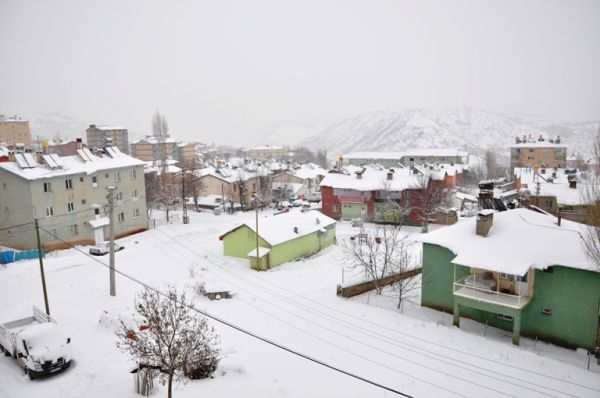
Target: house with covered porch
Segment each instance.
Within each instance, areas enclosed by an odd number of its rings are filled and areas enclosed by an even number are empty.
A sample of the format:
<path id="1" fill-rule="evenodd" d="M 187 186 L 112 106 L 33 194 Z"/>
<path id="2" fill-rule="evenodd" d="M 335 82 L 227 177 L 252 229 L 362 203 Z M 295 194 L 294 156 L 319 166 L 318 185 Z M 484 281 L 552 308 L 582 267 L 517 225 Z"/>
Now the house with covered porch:
<path id="1" fill-rule="evenodd" d="M 422 286 L 421 305 L 454 314 L 454 326 L 459 326 L 461 316 L 512 332 L 512 342 L 519 345 L 520 336 L 527 336 L 573 348 L 582 347 L 591 350 L 600 345 L 600 271 L 589 263 L 583 251 L 581 235 L 585 227 L 580 224 L 524 209 L 499 212 L 488 210 L 481 211 L 476 218 L 419 237 L 423 243 Z"/>
<path id="2" fill-rule="evenodd" d="M 224 255 L 250 260 L 251 268 L 259 270 L 265 270 L 302 257 L 316 253 L 329 246 L 335 242 L 335 227 L 336 221 L 317 211 L 301 211 L 297 210 L 266 217 L 260 217 L 257 222 L 253 221 L 245 222 L 221 235 L 219 239 L 223 241 Z"/>

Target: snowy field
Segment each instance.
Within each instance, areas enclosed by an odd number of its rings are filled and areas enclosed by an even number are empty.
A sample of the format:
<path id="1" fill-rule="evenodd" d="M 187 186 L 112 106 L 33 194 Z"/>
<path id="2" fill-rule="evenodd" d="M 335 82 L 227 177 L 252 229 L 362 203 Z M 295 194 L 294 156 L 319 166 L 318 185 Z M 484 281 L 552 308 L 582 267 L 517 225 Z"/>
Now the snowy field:
<path id="1" fill-rule="evenodd" d="M 117 269 L 158 287 L 173 284 L 193 295 L 193 287 L 204 281 L 208 289 L 226 289 L 236 294 L 232 299 L 215 301 L 196 296 L 195 305 L 200 309 L 294 350 L 407 395 L 418 397 L 600 397 L 600 370 L 593 359 L 588 372 L 588 358 L 585 354 L 522 338 L 520 347 L 512 346 L 510 333 L 489 328 L 462 318 L 460 329 L 452 327 L 452 316 L 418 306 L 418 297 L 398 312 L 393 297 L 367 294 L 351 299 L 336 297 L 336 285 L 342 282 L 343 253 L 340 246 L 331 247 L 308 260 L 294 262 L 261 273 L 250 270 L 248 261 L 224 257 L 218 236 L 254 214 L 214 215 L 206 213 L 190 213 L 191 223 L 166 225 L 120 240 L 126 249 L 115 254 Z M 65 372 L 52 377 L 30 381 L 15 361 L 7 357 L 0 357 L 0 397 L 42 397 L 46 398 L 93 397 L 136 397 L 130 372 L 135 366 L 134 362 L 117 349 L 114 328 L 109 321 L 132 312 L 133 297 L 142 287 L 117 274 L 117 297 L 110 297 L 108 269 L 87 256 L 73 249 L 52 253 L 46 258 L 45 265 L 51 313 L 71 339 L 73 366 Z M 223 358 L 213 378 L 176 385 L 174 397 L 391 397 L 395 394 L 286 352 L 213 321 L 220 335 Z M 22 261 L 0 268 L 0 322 L 29 316 L 32 304 L 44 308 L 37 261 Z M 337 225 L 338 242 L 357 232 L 347 221 Z M 166 397 L 166 388 L 159 384 L 151 396 Z M 108 265 L 108 255 L 96 259 Z M 418 229 L 406 229 L 417 234 Z"/>

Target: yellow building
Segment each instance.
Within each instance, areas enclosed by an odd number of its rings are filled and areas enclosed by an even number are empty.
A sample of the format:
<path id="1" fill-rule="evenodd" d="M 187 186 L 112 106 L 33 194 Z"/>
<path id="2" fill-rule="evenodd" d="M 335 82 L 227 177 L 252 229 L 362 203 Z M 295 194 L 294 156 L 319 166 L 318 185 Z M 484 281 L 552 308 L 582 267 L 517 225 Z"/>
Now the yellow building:
<path id="1" fill-rule="evenodd" d="M 516 137 L 516 143 L 511 146 L 511 160 L 510 164 L 512 170 L 516 167 L 533 167 L 537 166 L 544 167 L 551 167 L 566 168 L 567 146 L 561 143 L 560 137 L 546 140 L 541 134 L 537 140 L 530 137 Z"/>
<path id="2" fill-rule="evenodd" d="M 31 146 L 31 138 L 29 122 L 21 119 L 14 116 L 10 118 L 0 114 L 0 142 L 4 142 L 9 145 L 12 146 L 16 144 L 25 144 L 25 146 Z"/>

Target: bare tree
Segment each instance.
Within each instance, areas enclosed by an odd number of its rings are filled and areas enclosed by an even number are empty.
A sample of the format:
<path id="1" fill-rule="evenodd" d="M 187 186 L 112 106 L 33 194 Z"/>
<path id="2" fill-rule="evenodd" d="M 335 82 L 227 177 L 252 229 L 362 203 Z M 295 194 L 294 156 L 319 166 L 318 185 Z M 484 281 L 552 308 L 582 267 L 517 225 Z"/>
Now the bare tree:
<path id="1" fill-rule="evenodd" d="M 317 164 L 322 167 L 322 168 L 327 169 L 327 152 L 328 151 L 319 149 L 318 151 L 317 149 L 316 159 L 315 159 Z"/>
<path id="2" fill-rule="evenodd" d="M 356 238 L 343 242 L 344 261 L 347 267 L 356 272 L 363 273 L 374 282 L 376 293 L 381 294 L 384 286 L 387 284 L 384 278 L 404 273 L 414 268 L 416 263 L 411 249 L 413 244 L 398 226 L 387 225 L 379 225 L 373 230 L 369 230 L 363 227 Z M 395 280 L 394 287 L 398 301 L 398 308 L 417 286 L 416 281 L 411 278 Z"/>
<path id="3" fill-rule="evenodd" d="M 418 182 L 418 188 L 415 192 L 417 199 L 417 204 L 422 227 L 421 232 L 423 233 L 427 233 L 429 228 L 429 221 L 437 207 L 443 203 L 444 193 L 443 183 L 439 182 L 435 182 L 429 175 L 425 174 L 420 176 Z"/>
<path id="4" fill-rule="evenodd" d="M 198 211 L 198 201 L 205 189 L 204 181 L 197 175 L 197 169 L 194 163 L 191 169 L 187 172 L 183 171 L 185 180 L 185 197 L 191 197 L 194 203 L 195 211 Z"/>
<path id="5" fill-rule="evenodd" d="M 200 317 L 190 309 L 191 304 L 186 304 L 185 294 L 178 295 L 174 287 L 168 287 L 166 298 L 154 290 L 147 288 L 138 294 L 135 304 L 136 312 L 144 319 L 145 323 L 139 330 L 132 329 L 132 325 L 127 325 L 123 322 L 121 329 L 117 331 L 119 348 L 136 358 L 142 366 L 158 370 L 163 384 L 168 383 L 168 397 L 171 398 L 173 381 L 185 381 L 184 376 L 191 377 L 199 375 L 209 376 L 217 367 L 219 348 L 219 338 L 214 329 L 209 326 L 205 317 Z"/>
<path id="6" fill-rule="evenodd" d="M 583 190 L 584 200 L 588 205 L 587 208 L 589 213 L 588 217 L 586 230 L 583 235 L 583 243 L 585 252 L 588 259 L 599 272 L 600 270 L 600 179 L 598 167 L 600 164 L 600 127 L 594 139 L 593 148 L 593 154 L 596 164 L 594 169 L 589 170 L 588 183 Z"/>

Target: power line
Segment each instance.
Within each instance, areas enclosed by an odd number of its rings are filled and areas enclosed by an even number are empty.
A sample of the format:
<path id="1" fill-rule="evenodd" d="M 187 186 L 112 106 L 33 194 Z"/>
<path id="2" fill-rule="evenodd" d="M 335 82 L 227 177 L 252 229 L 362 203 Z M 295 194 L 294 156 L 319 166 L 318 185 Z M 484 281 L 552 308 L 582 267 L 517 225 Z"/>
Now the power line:
<path id="1" fill-rule="evenodd" d="M 306 311 L 320 316 L 329 321 L 335 320 L 338 325 L 346 326 L 371 338 L 383 338 L 388 343 L 405 350 L 467 371 L 485 376 L 505 383 L 511 382 L 515 379 L 528 384 L 545 389 L 572 396 L 574 395 L 562 391 L 513 376 L 500 373 L 499 374 L 512 380 L 503 379 L 491 374 L 483 373 L 475 365 L 468 363 L 422 348 L 413 348 L 407 343 L 396 340 L 390 337 L 366 330 L 349 322 L 307 306 L 295 300 L 279 294 L 257 285 L 256 286 L 260 289 L 268 294 L 273 295 L 298 306 L 303 306 Z M 379 348 L 348 336 L 342 336 L 348 339 L 404 361 L 417 365 L 436 372 L 442 372 L 437 369 L 433 369 L 421 363 L 386 352 Z M 306 321 L 335 334 L 340 334 L 326 327 L 321 324 L 317 324 L 295 313 L 291 313 L 285 309 L 270 302 L 265 300 L 266 303 L 302 320 Z M 468 383 L 474 385 L 506 395 L 506 392 L 497 390 L 471 381 L 455 375 L 449 375 L 443 371 L 442 373 L 446 375 Z M 169 235 L 161 231 L 159 231 L 193 254 L 198 255 Z M 541 393 L 539 390 L 533 389 L 525 385 L 516 384 L 517 386 L 537 393 Z M 457 365 L 456 363 L 460 363 L 469 367 L 474 367 L 477 369 L 471 369 L 464 366 Z M 238 278 L 235 274 L 224 269 L 222 270 Z M 450 360 L 445 361 L 432 356 L 444 358 Z M 247 292 L 247 290 L 237 285 L 237 287 Z M 494 371 L 488 370 L 483 371 L 492 373 Z M 419 351 L 423 351 L 432 355 L 425 354 Z M 225 262 L 225 260 L 218 258 L 220 261 Z M 457 362 L 452 364 L 450 361 Z M 214 254 L 207 252 L 213 256 Z"/>
<path id="2" fill-rule="evenodd" d="M 374 325 L 403 335 L 423 341 L 423 342 L 459 352 L 492 362 L 495 364 L 527 371 L 550 379 L 552 377 L 542 373 L 528 370 L 528 369 L 517 367 L 499 362 L 464 351 L 442 346 L 427 340 L 384 327 L 373 322 L 368 322 Z M 563 391 L 552 388 L 510 375 L 500 374 L 504 376 L 524 382 L 541 388 L 558 392 L 562 394 L 573 395 Z M 469 366 L 475 366 L 475 365 L 449 357 L 443 355 L 420 347 L 419 350 Z M 360 327 L 331 315 L 319 311 L 327 320 L 335 319 L 346 324 L 356 329 L 362 329 Z M 375 335 L 382 338 L 395 341 L 400 344 L 407 345 L 407 343 L 398 341 L 386 336 L 369 331 L 363 329 L 363 333 L 372 337 Z M 268 293 L 268 294 L 273 294 L 297 305 L 303 305 L 296 301 L 271 291 L 271 293 L 268 290 L 257 285 L 262 290 Z M 562 382 L 590 390 L 595 391 L 600 391 L 600 390 L 573 382 L 564 380 L 559 380 Z M 192 251 L 186 246 L 182 244 L 173 237 L 163 231 L 158 231 L 160 232 L 193 254 L 198 255 Z M 251 271 L 246 275 L 251 275 L 255 278 L 261 281 L 272 285 L 291 294 L 293 294 L 284 288 L 257 277 Z M 339 312 L 339 309 L 334 309 L 323 304 L 307 298 L 303 299 L 309 300 L 329 309 Z M 472 372 L 479 373 L 485 376 L 498 380 L 498 378 L 492 375 L 486 375 L 476 370 L 464 369 Z M 212 256 L 217 257 L 219 261 L 227 263 L 227 261 L 204 249 L 201 249 Z M 405 349 L 427 357 L 432 357 L 418 352 L 411 348 L 405 348 Z M 346 314 L 363 322 L 366 321 L 352 315 Z M 238 278 L 240 277 L 235 274 L 223 269 L 225 271 Z M 313 313 L 318 310 L 308 307 Z M 531 390 L 529 387 L 521 386 L 520 387 Z M 445 360 L 440 362 L 449 364 Z M 183 238 L 189 241 L 185 236 Z M 532 391 L 539 392 L 536 389 Z M 398 346 L 398 344 L 390 343 L 395 345 Z M 499 380 L 505 382 L 507 380 Z M 268 302 L 269 304 L 273 305 L 272 303 Z M 296 314 L 291 314 L 296 316 Z"/>
<path id="3" fill-rule="evenodd" d="M 0 231 L 9 230 L 15 228 L 21 227 L 24 226 L 31 225 L 34 223 L 32 222 L 29 222 L 21 224 L 10 226 L 11 227 L 6 227 L 0 228 Z"/>
<path id="4" fill-rule="evenodd" d="M 377 387 L 408 398 L 413 398 L 413 396 L 383 385 L 363 377 L 344 370 L 312 357 L 289 348 L 264 337 L 258 335 L 250 331 L 209 313 L 198 309 L 194 306 L 181 301 L 165 293 L 158 289 L 153 287 L 138 279 L 117 269 L 115 272 L 147 289 L 151 290 L 170 300 L 176 301 L 180 304 L 185 306 L 190 309 L 211 319 L 270 345 L 333 370 Z M 109 267 L 98 259 L 93 257 L 76 247 L 58 237 L 45 229 L 40 227 L 43 230 L 74 249 L 89 257 L 96 262 L 109 269 Z"/>

